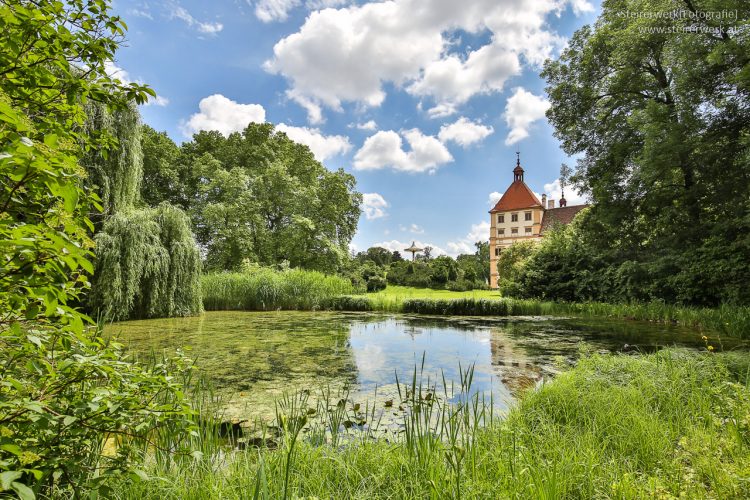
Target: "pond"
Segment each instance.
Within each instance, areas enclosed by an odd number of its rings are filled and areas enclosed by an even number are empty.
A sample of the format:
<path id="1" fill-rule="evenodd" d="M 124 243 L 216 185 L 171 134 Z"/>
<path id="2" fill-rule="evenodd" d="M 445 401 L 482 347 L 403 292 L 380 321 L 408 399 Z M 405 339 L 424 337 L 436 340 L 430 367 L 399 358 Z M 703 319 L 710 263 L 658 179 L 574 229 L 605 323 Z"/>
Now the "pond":
<path id="1" fill-rule="evenodd" d="M 286 392 L 308 389 L 314 392 L 327 386 L 336 391 L 349 386 L 351 400 L 381 404 L 396 394 L 396 375 L 403 381 L 411 381 L 416 366 L 431 383 L 458 383 L 460 367 L 474 366 L 473 390 L 491 398 L 498 409 L 506 409 L 523 389 L 552 377 L 561 367 L 574 362 L 581 352 L 648 352 L 666 346 L 705 347 L 700 334 L 683 328 L 625 321 L 538 317 L 487 318 L 413 316 L 364 313 L 300 312 L 280 311 L 276 312 L 208 312 L 198 317 L 121 322 L 110 325 L 105 330 L 137 353 L 186 351 L 211 381 L 220 397 L 227 418 L 270 419 L 274 411 L 274 402 Z"/>

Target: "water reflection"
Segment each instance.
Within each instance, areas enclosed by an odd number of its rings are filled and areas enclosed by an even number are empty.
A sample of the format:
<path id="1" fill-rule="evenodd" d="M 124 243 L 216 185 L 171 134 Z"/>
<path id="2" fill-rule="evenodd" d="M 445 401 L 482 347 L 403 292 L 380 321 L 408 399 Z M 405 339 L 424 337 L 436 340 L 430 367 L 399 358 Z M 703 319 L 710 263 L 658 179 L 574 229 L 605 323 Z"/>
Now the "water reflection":
<path id="1" fill-rule="evenodd" d="M 459 383 L 459 367 L 475 366 L 473 389 L 492 397 L 498 407 L 505 407 L 524 389 L 557 372 L 559 364 L 574 361 L 582 348 L 597 351 L 650 351 L 670 344 L 698 348 L 702 346 L 699 334 L 683 329 L 641 323 L 551 318 L 455 318 L 380 315 L 366 313 L 286 312 L 209 312 L 200 317 L 126 322 L 111 325 L 105 330 L 138 352 L 187 350 L 218 389 L 229 416 L 246 418 L 269 417 L 273 414 L 273 401 L 286 391 L 351 386 L 353 399 L 373 401 L 377 387 L 378 400 L 392 399 L 396 392 L 395 377 L 410 382 L 416 366 L 423 368 L 425 377 L 441 391 L 443 376 L 448 385 Z"/>

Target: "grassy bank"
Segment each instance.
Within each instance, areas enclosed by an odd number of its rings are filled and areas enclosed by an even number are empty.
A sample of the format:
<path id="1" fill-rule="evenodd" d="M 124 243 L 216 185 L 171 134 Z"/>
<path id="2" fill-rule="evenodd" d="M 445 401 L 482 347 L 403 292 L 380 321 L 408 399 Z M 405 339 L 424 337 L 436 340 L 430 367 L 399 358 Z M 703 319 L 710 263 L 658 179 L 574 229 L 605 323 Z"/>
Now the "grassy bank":
<path id="1" fill-rule="evenodd" d="M 492 291 L 469 292 L 455 292 L 458 297 L 440 296 L 438 291 L 415 289 L 405 289 L 393 294 L 380 293 L 336 298 L 329 301 L 329 308 L 340 310 L 369 311 L 439 315 L 506 316 L 532 315 L 571 316 L 624 319 L 656 322 L 668 324 L 678 324 L 721 335 L 738 338 L 750 338 L 750 307 L 724 306 L 717 308 L 693 308 L 657 303 L 635 304 L 571 303 L 549 302 L 502 298 Z M 469 296 L 476 292 L 478 296 Z"/>
<path id="2" fill-rule="evenodd" d="M 266 268 L 259 268 L 251 271 L 234 273 L 216 273 L 204 275 L 201 282 L 204 310 L 310 310 L 322 308 L 332 298 L 347 294 L 352 294 L 354 290 L 349 280 L 312 271 L 294 270 L 278 271 Z"/>
<path id="3" fill-rule="evenodd" d="M 749 360 L 746 355 L 666 351 L 643 357 L 597 356 L 582 360 L 577 367 L 535 391 L 527 393 L 505 419 L 493 419 L 486 427 L 475 424 L 488 416 L 479 402 L 441 408 L 441 399 L 403 395 L 411 410 L 404 418 L 405 434 L 396 442 L 354 437 L 350 440 L 326 438 L 319 431 L 299 432 L 309 413 L 302 402 L 283 407 L 293 413 L 283 420 L 287 434 L 278 441 L 279 450 L 251 448 L 231 456 L 208 454 L 148 468 L 150 479 L 123 486 L 117 495 L 121 498 L 283 498 L 285 490 L 288 498 L 606 498 L 746 498 L 750 493 L 750 423 Z M 351 403 L 337 403 L 325 413 L 342 421 Z M 443 416 L 435 422 L 434 413 Z"/>

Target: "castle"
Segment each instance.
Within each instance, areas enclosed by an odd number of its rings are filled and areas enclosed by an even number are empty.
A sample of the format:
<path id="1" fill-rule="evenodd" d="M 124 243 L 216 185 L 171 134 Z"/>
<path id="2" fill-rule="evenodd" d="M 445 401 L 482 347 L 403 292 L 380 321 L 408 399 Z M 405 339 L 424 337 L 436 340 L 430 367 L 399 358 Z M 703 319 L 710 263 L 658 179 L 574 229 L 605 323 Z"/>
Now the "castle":
<path id="1" fill-rule="evenodd" d="M 520 164 L 520 155 L 518 155 L 516 166 L 513 171 L 514 180 L 494 207 L 489 213 L 491 218 L 489 243 L 490 257 L 490 288 L 497 288 L 498 284 L 497 262 L 502 250 L 519 241 L 539 241 L 553 225 L 570 223 L 573 219 L 586 205 L 568 206 L 563 193 L 559 203 L 559 207 L 555 208 L 555 200 L 547 200 L 546 194 L 542 195 L 541 202 L 524 181 L 524 171 Z"/>

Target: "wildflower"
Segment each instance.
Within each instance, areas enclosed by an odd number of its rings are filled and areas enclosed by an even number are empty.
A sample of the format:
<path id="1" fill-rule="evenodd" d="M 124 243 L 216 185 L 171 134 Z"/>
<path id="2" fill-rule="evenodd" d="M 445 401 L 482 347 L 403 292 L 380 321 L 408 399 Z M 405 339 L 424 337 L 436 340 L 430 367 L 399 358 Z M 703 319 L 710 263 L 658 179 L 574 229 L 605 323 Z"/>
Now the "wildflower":
<path id="1" fill-rule="evenodd" d="M 709 340 L 708 339 L 707 336 L 703 335 L 705 336 L 702 336 L 702 340 L 705 341 Z"/>
<path id="2" fill-rule="evenodd" d="M 708 346 L 707 347 L 708 351 L 712 352 L 714 349 L 714 347 L 710 345 Z"/>

